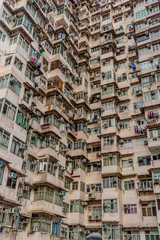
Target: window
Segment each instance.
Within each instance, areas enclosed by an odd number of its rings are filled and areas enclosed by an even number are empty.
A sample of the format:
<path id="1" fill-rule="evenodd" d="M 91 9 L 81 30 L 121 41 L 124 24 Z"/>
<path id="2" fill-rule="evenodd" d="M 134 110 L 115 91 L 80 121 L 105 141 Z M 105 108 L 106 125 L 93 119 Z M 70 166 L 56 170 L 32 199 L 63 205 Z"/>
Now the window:
<path id="1" fill-rule="evenodd" d="M 34 158 L 33 160 L 33 158 L 29 156 L 28 159 L 26 166 L 27 169 L 31 171 L 35 171 L 36 162 Z"/>
<path id="2" fill-rule="evenodd" d="M 147 15 L 154 13 L 158 11 L 159 11 L 159 7 L 157 6 L 155 7 L 154 7 L 151 9 L 147 9 Z"/>
<path id="3" fill-rule="evenodd" d="M 88 207 L 88 214 L 89 220 L 93 220 L 92 219 L 96 220 L 100 220 L 102 215 L 102 210 L 101 206 L 91 206 L 93 207 Z"/>
<path id="4" fill-rule="evenodd" d="M 86 187 L 86 191 L 87 193 L 92 192 L 101 192 L 101 184 L 87 184 Z"/>
<path id="5" fill-rule="evenodd" d="M 4 98 L 2 99 L 0 99 L 0 105 L 1 113 L 3 114 L 8 118 L 13 121 L 14 121 L 16 112 L 16 107 L 6 99 Z"/>
<path id="6" fill-rule="evenodd" d="M 124 240 L 128 240 L 128 239 L 132 240 L 132 239 L 136 240 L 140 240 L 141 239 L 140 234 L 140 232 L 139 231 L 135 231 L 129 230 L 131 231 L 124 231 Z"/>
<path id="7" fill-rule="evenodd" d="M 30 80 L 32 80 L 30 81 L 34 83 L 35 81 L 35 76 L 33 70 L 28 66 L 26 66 L 25 76 Z"/>
<path id="8" fill-rule="evenodd" d="M 158 99 L 158 91 L 156 90 L 154 90 L 150 92 L 144 92 L 143 95 L 143 100 L 145 101 L 149 101 L 153 100 Z"/>
<path id="9" fill-rule="evenodd" d="M 50 174 L 55 175 L 56 169 L 57 168 L 56 161 L 54 161 L 50 158 L 42 158 L 44 159 L 39 159 L 38 162 L 38 173 L 48 172 Z"/>
<path id="10" fill-rule="evenodd" d="M 72 186 L 72 190 L 78 190 L 78 182 L 73 182 Z"/>
<path id="11" fill-rule="evenodd" d="M 29 118 L 22 113 L 18 110 L 17 113 L 16 119 L 16 123 L 26 130 L 30 129 L 29 128 Z"/>
<path id="12" fill-rule="evenodd" d="M 151 157 L 149 156 L 144 156 L 142 157 L 138 157 L 138 165 L 140 166 L 144 166 L 152 164 L 151 163 Z"/>
<path id="13" fill-rule="evenodd" d="M 153 179 L 156 180 L 160 180 L 160 172 L 154 172 L 153 175 Z"/>
<path id="14" fill-rule="evenodd" d="M 128 129 L 130 126 L 130 122 L 120 122 L 119 125 L 121 130 Z"/>
<path id="15" fill-rule="evenodd" d="M 0 186 L 2 184 L 3 180 L 4 173 L 5 169 L 5 165 L 3 164 L 0 168 Z"/>
<path id="16" fill-rule="evenodd" d="M 101 17 L 103 17 L 102 21 L 104 21 L 110 19 L 110 14 L 106 14 Z"/>
<path id="17" fill-rule="evenodd" d="M 101 171 L 101 162 L 96 162 L 98 163 L 94 163 L 93 166 L 93 171 Z"/>
<path id="18" fill-rule="evenodd" d="M 105 156 L 103 156 L 103 164 L 104 166 L 108 166 L 115 165 L 120 166 L 120 161 L 118 156 L 116 155 L 118 154 L 115 154 L 111 155 L 113 154 L 109 154 Z"/>
<path id="19" fill-rule="evenodd" d="M 54 235 L 59 236 L 60 234 L 60 227 L 61 219 L 59 218 L 55 218 L 55 216 L 53 220 L 52 231 L 52 235 Z"/>
<path id="20" fill-rule="evenodd" d="M 152 49 L 145 47 L 138 50 L 138 55 L 141 56 L 147 54 L 148 54 L 152 51 L 150 50 Z"/>
<path id="21" fill-rule="evenodd" d="M 104 239 L 111 240 L 117 240 L 121 239 L 122 234 L 122 230 L 120 226 L 121 225 L 105 225 L 104 232 Z"/>
<path id="22" fill-rule="evenodd" d="M 10 134 L 11 133 L 9 133 L 3 129 L 1 127 L 0 130 L 0 147 L 7 149 L 9 144 Z"/>
<path id="23" fill-rule="evenodd" d="M 12 75 L 9 75 L 9 87 L 15 94 L 19 95 L 21 87 L 21 83 Z"/>
<path id="24" fill-rule="evenodd" d="M 17 138 L 13 136 L 11 148 L 11 153 L 12 153 L 22 158 L 23 158 L 23 154 L 24 152 L 23 147 L 24 143 L 20 140 Z"/>
<path id="25" fill-rule="evenodd" d="M 137 144 L 138 146 L 145 145 L 145 142 L 147 142 L 147 138 L 141 138 L 137 139 Z"/>
<path id="26" fill-rule="evenodd" d="M 0 41 L 4 42 L 6 38 L 6 36 L 1 30 L 0 32 Z"/>
<path id="27" fill-rule="evenodd" d="M 67 238 L 68 234 L 68 229 L 63 227 L 61 227 L 61 237 L 65 239 L 68 239 L 68 236 Z"/>
<path id="28" fill-rule="evenodd" d="M 153 160 L 160 160 L 160 154 L 155 155 L 151 156 L 153 157 Z"/>
<path id="29" fill-rule="evenodd" d="M 85 183 L 84 182 L 80 182 L 80 191 L 85 192 Z"/>
<path id="30" fill-rule="evenodd" d="M 149 39 L 149 35 L 140 35 L 142 36 L 138 36 L 137 39 L 137 43 L 144 41 Z"/>
<path id="31" fill-rule="evenodd" d="M 5 66 L 7 66 L 11 64 L 12 58 L 13 57 L 7 57 L 5 60 Z"/>
<path id="32" fill-rule="evenodd" d="M 136 31 L 143 29 L 147 27 L 147 24 L 145 23 L 141 23 L 136 25 L 135 26 Z"/>
<path id="33" fill-rule="evenodd" d="M 113 136 L 107 136 L 109 137 L 104 137 L 103 140 L 103 145 L 106 146 L 110 146 L 114 144 L 114 140 Z"/>
<path id="34" fill-rule="evenodd" d="M 51 217 L 48 215 L 42 214 L 44 215 L 38 214 L 32 214 L 31 227 L 31 229 L 35 227 L 36 229 L 37 227 L 37 231 L 41 232 L 45 232 L 50 233 L 51 231 L 51 223 L 52 217 Z"/>
<path id="35" fill-rule="evenodd" d="M 126 160 L 122 160 L 122 168 L 134 167 L 133 166 L 133 159 L 124 159 Z"/>
<path id="36" fill-rule="evenodd" d="M 97 47 L 91 48 L 91 53 L 96 52 L 100 50 L 100 47 L 98 45 Z"/>
<path id="37" fill-rule="evenodd" d="M 124 181 L 124 190 L 131 190 L 135 189 L 135 187 L 134 180 L 129 180 L 131 181 Z"/>
<path id="38" fill-rule="evenodd" d="M 119 107 L 119 112 L 121 113 L 129 110 L 129 104 L 124 104 L 120 106 Z"/>
<path id="39" fill-rule="evenodd" d="M 9 45 L 13 45 L 13 44 L 17 43 L 18 37 L 18 35 L 14 36 L 11 38 L 10 39 Z"/>
<path id="40" fill-rule="evenodd" d="M 121 68 L 125 68 L 126 67 L 126 63 L 124 62 L 117 64 L 117 69 Z"/>
<path id="41" fill-rule="evenodd" d="M 110 86 L 106 88 L 102 88 L 102 95 L 110 94 L 115 92 L 114 86 Z"/>
<path id="42" fill-rule="evenodd" d="M 14 65 L 21 71 L 22 71 L 23 65 L 23 64 L 16 56 L 15 58 Z"/>
<path id="43" fill-rule="evenodd" d="M 121 181 L 119 177 L 116 177 L 112 176 L 114 177 L 109 177 L 103 178 L 103 188 L 117 188 L 117 187 L 121 189 Z"/>
<path id="44" fill-rule="evenodd" d="M 54 191 L 52 188 L 44 186 L 39 186 L 41 187 L 37 187 L 35 188 L 34 201 L 43 201 L 41 200 L 53 203 L 53 199 Z"/>
<path id="45" fill-rule="evenodd" d="M 14 174 L 14 177 L 10 176 L 9 175 L 7 181 L 6 186 L 12 188 L 12 189 L 16 189 L 17 177 L 16 173 L 12 173 Z"/>
<path id="46" fill-rule="evenodd" d="M 63 192 L 63 196 L 60 191 L 56 190 L 55 191 L 55 196 L 54 203 L 57 205 L 62 207 L 63 205 L 63 197 L 65 194 L 65 192 Z"/>
<path id="47" fill-rule="evenodd" d="M 22 191 L 22 198 L 24 198 L 30 200 L 31 190 L 32 189 L 28 186 L 24 186 L 23 190 Z"/>
<path id="48" fill-rule="evenodd" d="M 113 213 L 118 212 L 117 199 L 109 199 L 107 200 L 103 200 L 103 207 L 104 205 L 103 209 L 104 213 Z"/>
<path id="49" fill-rule="evenodd" d="M 137 205 L 135 204 L 124 204 L 124 214 L 136 214 L 137 212 Z"/>
<path id="50" fill-rule="evenodd" d="M 159 231 L 155 231 L 157 230 L 153 231 L 145 231 L 145 240 L 160 240 Z"/>
<path id="51" fill-rule="evenodd" d="M 146 16 L 146 10 L 143 10 L 143 11 L 136 13 L 136 19 Z"/>
<path id="52" fill-rule="evenodd" d="M 112 78 L 112 71 L 107 71 L 109 72 L 103 72 L 102 75 L 102 80 L 108 80 Z"/>
<path id="53" fill-rule="evenodd" d="M 27 223 L 27 219 L 21 218 L 19 218 L 17 228 L 19 230 L 25 231 L 26 229 Z"/>
<path id="54" fill-rule="evenodd" d="M 9 210 L 11 210 L 9 205 L 6 205 L 4 204 L 0 206 L 3 208 L 0 208 L 4 210 L 1 210 L 0 215 L 0 224 L 2 224 L 4 226 L 9 226 L 11 227 L 13 223 L 13 213 Z"/>
<path id="55" fill-rule="evenodd" d="M 28 42 L 21 36 L 19 38 L 18 44 L 27 52 L 28 52 L 29 46 Z"/>
<path id="56" fill-rule="evenodd" d="M 133 104 L 134 108 L 134 110 L 139 109 L 144 107 L 144 102 L 138 102 Z"/>
<path id="57" fill-rule="evenodd" d="M 157 51 L 160 50 L 160 43 L 159 43 L 152 45 L 152 47 L 153 51 Z"/>
<path id="58" fill-rule="evenodd" d="M 123 143 L 122 143 L 119 145 L 123 148 L 124 147 L 132 147 L 132 140 L 124 140 Z"/>
<path id="59" fill-rule="evenodd" d="M 74 150 L 80 149 L 84 150 L 84 142 L 80 139 L 75 142 L 74 143 Z"/>
<path id="60" fill-rule="evenodd" d="M 110 60 L 105 60 L 105 59 L 102 61 L 103 67 L 110 66 L 111 62 Z"/>
<path id="61" fill-rule="evenodd" d="M 152 179 L 142 179 L 141 178 L 140 183 L 139 189 L 143 191 L 143 190 L 148 191 L 149 190 L 153 190 L 153 183 Z"/>
<path id="62" fill-rule="evenodd" d="M 71 201 L 70 204 L 70 211 L 71 213 L 76 212 L 82 213 L 83 215 L 84 211 L 84 206 L 82 205 L 82 201 L 80 200 L 74 200 L 76 201 Z"/>
<path id="63" fill-rule="evenodd" d="M 140 65 L 140 69 L 143 70 L 147 69 L 152 67 L 152 63 L 149 61 L 144 61 L 146 62 L 142 62 L 138 65 Z"/>
<path id="64" fill-rule="evenodd" d="M 65 188 L 69 190 L 70 190 L 71 179 L 70 181 L 70 179 L 66 177 L 65 180 Z"/>
<path id="65" fill-rule="evenodd" d="M 146 204 L 142 204 L 142 213 L 143 217 L 148 216 L 156 216 L 157 215 L 156 210 L 156 206 L 155 202 L 153 202 Z"/>

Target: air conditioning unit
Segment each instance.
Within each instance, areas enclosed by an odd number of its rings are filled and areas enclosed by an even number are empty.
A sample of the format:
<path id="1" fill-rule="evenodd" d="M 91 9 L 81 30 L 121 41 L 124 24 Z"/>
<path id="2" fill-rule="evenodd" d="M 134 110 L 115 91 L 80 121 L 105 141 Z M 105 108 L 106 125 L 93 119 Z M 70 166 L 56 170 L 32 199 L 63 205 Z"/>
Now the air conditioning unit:
<path id="1" fill-rule="evenodd" d="M 59 196 L 65 196 L 66 191 L 65 193 L 65 191 L 60 191 L 59 194 Z"/>
<path id="2" fill-rule="evenodd" d="M 20 149 L 23 150 L 29 149 L 28 148 L 28 146 L 26 144 L 22 143 L 20 145 Z"/>
<path id="3" fill-rule="evenodd" d="M 123 138 L 122 140 L 121 138 L 119 141 L 120 144 L 123 144 L 124 142 Z"/>
<path id="4" fill-rule="evenodd" d="M 36 227 L 31 227 L 30 230 L 32 232 L 38 231 L 38 228 Z"/>
<path id="5" fill-rule="evenodd" d="M 97 156 L 101 156 L 101 152 L 97 152 L 96 156 L 97 154 Z"/>
<path id="6" fill-rule="evenodd" d="M 137 93 L 136 94 L 137 96 L 142 94 L 142 92 L 143 91 L 139 90 L 135 92 Z"/>
<path id="7" fill-rule="evenodd" d="M 104 123 L 103 126 L 104 128 L 108 128 L 108 124 L 106 123 Z"/>
<path id="8" fill-rule="evenodd" d="M 16 208 L 12 208 L 12 213 L 18 213 L 18 209 Z"/>
<path id="9" fill-rule="evenodd" d="M 144 141 L 144 145 L 148 145 L 148 141 L 146 141 L 148 140 Z"/>
<path id="10" fill-rule="evenodd" d="M 62 209 L 62 212 L 66 213 L 66 208 L 64 206 Z"/>
<path id="11" fill-rule="evenodd" d="M 62 167 L 61 165 L 61 170 L 64 171 L 65 171 L 65 167 Z"/>
<path id="12" fill-rule="evenodd" d="M 93 220 L 93 216 L 91 215 L 89 216 L 88 217 L 89 220 Z"/>
<path id="13" fill-rule="evenodd" d="M 88 204 L 88 202 L 82 202 L 83 207 L 84 206 L 87 206 Z"/>
<path id="14" fill-rule="evenodd" d="M 9 173 L 8 176 L 10 178 L 16 178 L 17 176 L 17 174 L 13 172 L 11 173 Z"/>
<path id="15" fill-rule="evenodd" d="M 89 193 L 88 196 L 89 199 L 95 199 L 95 193 Z"/>

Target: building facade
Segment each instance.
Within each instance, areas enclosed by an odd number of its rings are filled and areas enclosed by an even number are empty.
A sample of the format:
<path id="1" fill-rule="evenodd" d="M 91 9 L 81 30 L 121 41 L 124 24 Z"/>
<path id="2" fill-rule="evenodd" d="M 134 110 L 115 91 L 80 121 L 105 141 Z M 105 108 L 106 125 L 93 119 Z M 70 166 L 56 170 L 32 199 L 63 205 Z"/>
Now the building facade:
<path id="1" fill-rule="evenodd" d="M 83 0 L 79 1 L 49 0 L 0 0 L 0 7 L 0 240 L 61 240 L 81 240 L 94 231 L 102 234 L 104 240 L 159 240 L 160 228 L 160 17 L 160 0 L 117 0 L 99 1 Z"/>

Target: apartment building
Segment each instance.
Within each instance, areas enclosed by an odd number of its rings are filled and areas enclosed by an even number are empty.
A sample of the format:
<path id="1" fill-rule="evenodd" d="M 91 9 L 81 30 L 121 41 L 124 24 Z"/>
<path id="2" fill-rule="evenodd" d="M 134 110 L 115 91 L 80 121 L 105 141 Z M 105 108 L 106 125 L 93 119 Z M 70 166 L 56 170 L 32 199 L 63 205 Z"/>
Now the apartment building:
<path id="1" fill-rule="evenodd" d="M 102 240 L 160 240 L 160 228 L 160 9 L 160 0 L 105 0 L 101 1 L 81 0 L 0 0 L 0 7 L 0 240 L 61 240 L 81 240 L 91 233 L 96 232 L 102 234 Z"/>

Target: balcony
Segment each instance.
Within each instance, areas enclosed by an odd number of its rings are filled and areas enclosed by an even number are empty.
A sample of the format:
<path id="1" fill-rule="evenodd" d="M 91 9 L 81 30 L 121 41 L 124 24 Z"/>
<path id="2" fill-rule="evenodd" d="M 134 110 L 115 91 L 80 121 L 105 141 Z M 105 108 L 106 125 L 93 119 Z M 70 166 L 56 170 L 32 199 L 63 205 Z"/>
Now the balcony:
<path id="1" fill-rule="evenodd" d="M 60 25 L 64 26 L 66 28 L 68 28 L 70 24 L 70 22 L 66 15 L 67 14 L 62 13 L 64 14 L 62 14 L 58 16 L 57 15 L 56 22 L 58 26 L 62 26 Z"/>
<path id="2" fill-rule="evenodd" d="M 118 146 L 114 145 L 110 145 L 112 146 L 103 146 L 103 147 L 101 151 L 102 155 L 104 153 L 106 153 L 119 152 L 119 150 Z"/>
<path id="3" fill-rule="evenodd" d="M 34 201 L 31 203 L 30 210 L 32 212 L 43 212 L 47 213 L 51 215 L 55 215 L 55 214 L 59 215 L 63 217 L 65 217 L 65 215 L 62 211 L 62 207 L 58 206 L 59 205 L 54 205 L 54 203 L 52 203 L 45 201 Z"/>
<path id="4" fill-rule="evenodd" d="M 109 222 L 119 223 L 120 219 L 119 213 L 103 213 L 102 217 L 102 221 L 104 222 L 108 222 L 111 223 Z"/>
<path id="5" fill-rule="evenodd" d="M 42 172 L 44 173 L 39 173 L 35 174 L 33 179 L 32 184 L 37 185 L 37 184 L 41 184 L 45 183 L 50 185 L 51 184 L 56 187 L 59 188 L 64 189 L 64 181 L 59 180 L 57 176 L 55 175 L 50 174 L 46 172 Z"/>
<path id="6" fill-rule="evenodd" d="M 116 126 L 112 127 L 105 126 L 107 127 L 103 126 L 102 125 L 101 136 L 103 135 L 112 134 L 112 133 L 115 134 L 117 133 L 117 127 Z"/>
<path id="7" fill-rule="evenodd" d="M 158 147 L 159 149 L 160 143 L 160 137 L 159 136 L 156 138 L 152 138 L 148 139 L 148 147 L 150 151 L 153 151 L 157 149 Z"/>
<path id="8" fill-rule="evenodd" d="M 113 166 L 103 166 L 102 169 L 102 175 L 108 175 L 116 173 L 121 173 L 121 171 L 120 167 L 116 165 L 111 165 Z"/>

